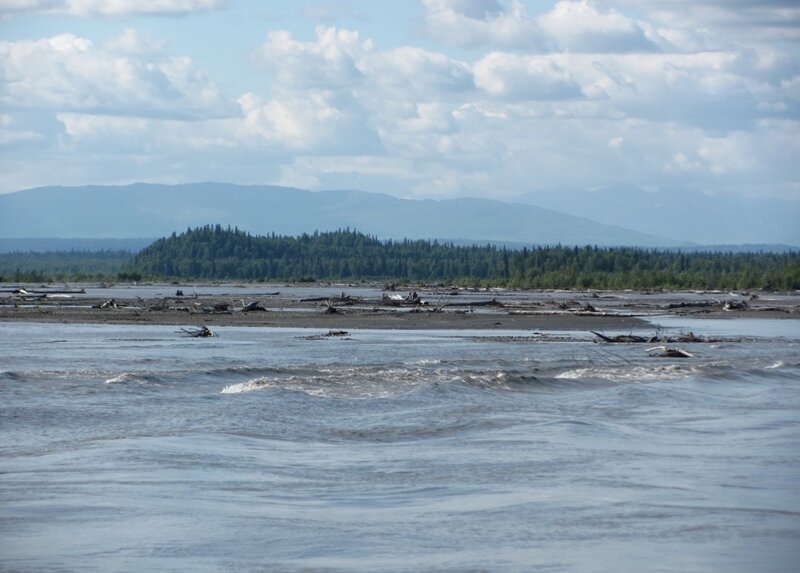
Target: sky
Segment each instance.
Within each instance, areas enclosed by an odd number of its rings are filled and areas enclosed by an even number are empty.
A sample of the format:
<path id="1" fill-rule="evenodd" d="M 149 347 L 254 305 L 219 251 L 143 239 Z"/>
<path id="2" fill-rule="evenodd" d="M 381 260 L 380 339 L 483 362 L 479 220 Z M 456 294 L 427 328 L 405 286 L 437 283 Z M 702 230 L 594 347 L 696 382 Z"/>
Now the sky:
<path id="1" fill-rule="evenodd" d="M 647 192 L 672 189 L 714 196 L 800 201 L 800 3 L 796 0 L 323 0 L 301 1 L 205 0 L 0 0 L 0 194 L 42 185 L 125 184 L 138 181 L 168 183 L 207 181 L 295 186 L 307 189 L 357 189 L 413 198 L 487 197 L 508 200 L 545 193 L 631 188 Z"/>

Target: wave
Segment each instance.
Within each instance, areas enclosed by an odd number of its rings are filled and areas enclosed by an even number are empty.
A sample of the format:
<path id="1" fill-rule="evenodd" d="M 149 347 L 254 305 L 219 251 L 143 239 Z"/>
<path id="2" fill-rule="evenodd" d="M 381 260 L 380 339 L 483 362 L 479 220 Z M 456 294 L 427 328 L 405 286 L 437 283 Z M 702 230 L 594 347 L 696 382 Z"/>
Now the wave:
<path id="1" fill-rule="evenodd" d="M 570 369 L 555 375 L 556 379 L 576 380 L 597 379 L 616 382 L 626 382 L 639 383 L 664 380 L 672 380 L 688 378 L 697 372 L 696 367 L 671 364 L 656 366 L 590 366 Z"/>
<path id="2" fill-rule="evenodd" d="M 220 394 L 235 394 L 251 392 L 265 388 L 270 384 L 270 378 L 263 377 L 243 382 L 226 386 L 221 390 Z"/>
<path id="3" fill-rule="evenodd" d="M 107 376 L 110 374 L 106 371 L 102 371 L 94 369 L 60 370 L 35 369 L 25 370 L 6 371 L 0 372 L 0 380 L 3 379 L 19 381 L 41 381 L 71 379 L 76 379 L 87 380 Z"/>
<path id="4" fill-rule="evenodd" d="M 276 390 L 298 392 L 316 397 L 327 398 L 388 398 L 409 392 L 418 386 L 429 383 L 432 376 L 437 374 L 421 369 L 359 367 L 344 367 L 340 368 L 302 369 L 276 372 L 268 376 L 260 376 L 238 383 L 225 386 L 220 394 L 239 394 L 265 390 Z"/>
<path id="5" fill-rule="evenodd" d="M 125 372 L 105 380 L 105 384 L 127 384 L 150 385 L 157 384 L 157 382 L 151 377 L 130 372 Z"/>
<path id="6" fill-rule="evenodd" d="M 414 366 L 403 365 L 383 366 L 334 366 L 322 368 L 301 367 L 281 371 L 274 369 L 271 373 L 252 377 L 244 381 L 226 385 L 221 389 L 220 394 L 243 394 L 262 391 L 286 391 L 302 393 L 313 397 L 360 399 L 391 398 L 423 392 L 474 393 L 484 392 L 493 394 L 515 392 L 553 385 L 552 379 L 541 379 L 528 367 L 514 369 L 508 368 L 498 368 L 496 364 L 482 370 L 471 365 L 467 368 L 432 361 L 424 365 L 416 361 Z"/>

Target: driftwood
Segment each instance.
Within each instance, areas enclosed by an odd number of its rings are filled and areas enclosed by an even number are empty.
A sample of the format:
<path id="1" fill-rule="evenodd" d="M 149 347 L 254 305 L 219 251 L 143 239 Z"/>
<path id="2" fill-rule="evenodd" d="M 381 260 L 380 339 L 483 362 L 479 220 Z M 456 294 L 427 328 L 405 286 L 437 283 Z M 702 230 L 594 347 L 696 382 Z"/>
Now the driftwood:
<path id="1" fill-rule="evenodd" d="M 180 332 L 184 333 L 187 337 L 212 337 L 216 335 L 206 326 L 204 325 L 195 329 L 191 329 L 181 328 Z"/>
<path id="2" fill-rule="evenodd" d="M 300 299 L 300 302 L 325 302 L 331 299 L 329 298 L 331 297 L 314 297 L 310 298 L 306 298 Z"/>
<path id="3" fill-rule="evenodd" d="M 679 358 L 690 358 L 694 356 L 694 355 L 684 350 L 678 348 L 663 346 L 663 345 L 646 349 L 646 352 L 651 353 L 651 357 L 652 356 L 664 357 Z M 652 354 L 655 351 L 660 351 L 660 354 Z"/>
<path id="4" fill-rule="evenodd" d="M 682 333 L 677 336 L 662 336 L 657 334 L 651 337 L 646 337 L 629 334 L 628 335 L 608 336 L 602 334 L 594 331 L 590 331 L 603 341 L 609 343 L 666 343 L 670 344 L 679 343 L 704 343 L 727 342 L 736 341 L 733 339 L 728 339 L 708 337 L 700 337 L 691 332 L 686 333 Z"/>
<path id="5" fill-rule="evenodd" d="M 394 306 L 410 306 L 408 305 L 417 306 L 426 304 L 415 290 L 404 297 L 398 294 L 394 295 L 388 295 L 384 293 L 381 302 L 384 304 Z"/>
<path id="6" fill-rule="evenodd" d="M 0 293 L 6 293 L 22 295 L 41 295 L 64 294 L 85 294 L 86 292 L 84 288 L 77 289 L 63 288 L 48 288 L 43 286 L 42 288 L 28 290 L 23 287 L 6 288 L 0 289 Z"/>
<path id="7" fill-rule="evenodd" d="M 745 301 L 726 301 L 723 306 L 723 310 L 727 311 L 738 310 L 745 310 L 749 309 L 749 304 Z"/>
<path id="8" fill-rule="evenodd" d="M 426 301 L 423 301 L 416 305 L 408 312 L 415 313 L 420 313 L 424 312 L 431 313 L 443 313 L 446 306 L 448 306 L 448 302 L 444 296 L 440 296 L 437 300 L 435 304 L 431 304 Z M 466 310 L 459 312 L 467 312 Z"/>
<path id="9" fill-rule="evenodd" d="M 720 306 L 720 302 L 715 300 L 713 301 L 706 300 L 704 301 L 695 301 L 687 302 L 671 303 L 666 306 L 667 309 L 692 308 L 704 308 Z"/>
<path id="10" fill-rule="evenodd" d="M 342 330 L 330 330 L 325 334 L 320 334 L 301 337 L 302 339 L 307 340 L 322 340 L 326 339 L 335 338 L 348 339 L 350 333 L 346 331 Z"/>
<path id="11" fill-rule="evenodd" d="M 246 304 L 242 298 L 242 312 L 263 311 L 268 310 L 260 304 L 260 301 L 253 301 Z"/>
<path id="12" fill-rule="evenodd" d="M 504 307 L 503 303 L 496 300 L 496 298 L 492 298 L 491 300 L 485 301 L 480 301 L 464 302 L 454 303 L 452 302 L 448 303 L 448 306 L 459 307 Z"/>
<path id="13" fill-rule="evenodd" d="M 334 303 L 334 299 L 328 299 L 326 302 L 326 307 L 324 311 L 324 314 L 337 314 L 340 312 L 335 308 Z"/>
<path id="14" fill-rule="evenodd" d="M 625 335 L 621 335 L 610 337 L 594 331 L 590 331 L 605 342 L 612 343 L 634 343 L 657 342 L 652 338 L 648 338 L 631 334 Z"/>
<path id="15" fill-rule="evenodd" d="M 343 292 L 337 297 L 316 297 L 300 299 L 300 302 L 327 302 L 331 301 L 336 302 L 342 304 L 354 304 L 357 300 Z"/>
<path id="16" fill-rule="evenodd" d="M 119 307 L 123 305 L 118 305 L 115 300 L 115 299 L 112 298 L 98 305 L 95 305 L 93 308 L 105 309 L 110 308 L 121 308 Z"/>

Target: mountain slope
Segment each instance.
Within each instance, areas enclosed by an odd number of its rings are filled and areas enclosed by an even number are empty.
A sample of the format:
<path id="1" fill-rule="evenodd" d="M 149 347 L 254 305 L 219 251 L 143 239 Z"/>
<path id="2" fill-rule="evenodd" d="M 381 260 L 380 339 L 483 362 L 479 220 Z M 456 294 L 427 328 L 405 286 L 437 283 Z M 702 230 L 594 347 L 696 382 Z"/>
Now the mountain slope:
<path id="1" fill-rule="evenodd" d="M 637 187 L 621 186 L 590 190 L 544 191 L 521 196 L 518 200 L 527 204 L 533 204 L 576 216 L 589 217 L 604 224 L 623 225 L 638 232 L 676 237 L 704 245 L 744 244 L 783 244 L 800 246 L 800 200 L 747 197 L 728 195 L 713 196 L 687 188 L 673 187 L 645 191 Z"/>
<path id="2" fill-rule="evenodd" d="M 0 236 L 7 238 L 39 237 L 84 238 L 134 238 L 159 236 L 210 223 L 235 226 L 255 234 L 273 233 L 290 235 L 349 227 L 382 238 L 431 238 L 488 242 L 509 242 L 548 244 L 670 246 L 686 245 L 676 241 L 572 216 L 535 206 L 466 198 L 440 201 L 400 199 L 389 195 L 356 191 L 334 191 L 314 192 L 278 186 L 246 186 L 216 183 L 198 183 L 181 185 L 134 184 L 127 186 L 43 187 L 0 196 Z"/>

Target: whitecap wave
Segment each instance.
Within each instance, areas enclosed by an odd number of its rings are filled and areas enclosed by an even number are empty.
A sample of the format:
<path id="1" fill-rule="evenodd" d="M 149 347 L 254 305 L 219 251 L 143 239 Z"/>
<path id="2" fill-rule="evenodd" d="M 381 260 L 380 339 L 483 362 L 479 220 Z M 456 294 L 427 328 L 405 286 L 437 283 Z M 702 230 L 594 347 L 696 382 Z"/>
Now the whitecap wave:
<path id="1" fill-rule="evenodd" d="M 558 374 L 554 377 L 558 379 L 576 380 L 597 379 L 622 382 L 648 382 L 662 380 L 670 380 L 687 378 L 695 372 L 695 368 L 675 364 L 655 367 L 638 366 L 620 367 L 613 367 L 595 366 L 571 369 Z"/>
<path id="2" fill-rule="evenodd" d="M 226 386 L 221 390 L 220 394 L 234 394 L 245 393 L 263 389 L 271 386 L 269 378 L 262 378 L 264 377 Z"/>
<path id="3" fill-rule="evenodd" d="M 110 378 L 105 381 L 106 384 L 123 384 L 127 383 L 144 384 L 148 384 L 151 382 L 143 377 L 134 373 L 124 372 L 114 377 Z"/>
<path id="4" fill-rule="evenodd" d="M 533 377 L 521 374 L 515 375 L 504 370 L 489 370 L 482 372 L 444 367 L 392 367 L 354 366 L 350 367 L 332 367 L 309 369 L 300 368 L 275 375 L 256 377 L 243 382 L 227 385 L 222 388 L 220 394 L 238 394 L 264 390 L 299 392 L 313 397 L 333 399 L 369 399 L 392 398 L 430 388 L 470 388 L 474 390 L 515 390 L 521 382 L 528 383 Z"/>
<path id="5" fill-rule="evenodd" d="M 279 377 L 261 377 L 226 386 L 221 390 L 220 394 L 237 394 L 265 390 L 281 390 L 297 392 L 320 398 L 380 398 L 396 396 L 420 384 L 431 381 L 428 376 L 416 375 L 414 370 L 396 369 L 376 370 L 361 368 L 345 368 L 337 370 L 323 369 L 311 373 L 297 374 Z"/>

